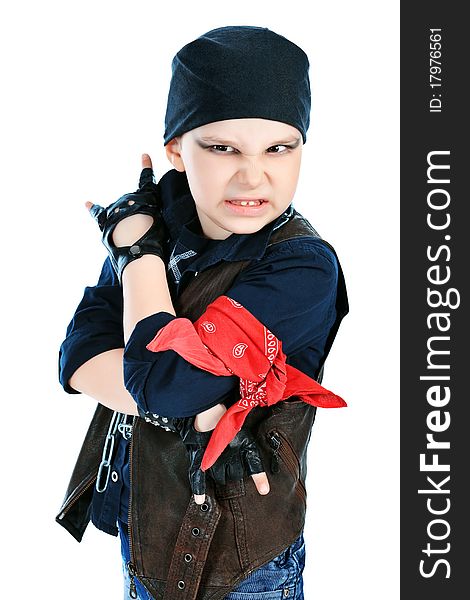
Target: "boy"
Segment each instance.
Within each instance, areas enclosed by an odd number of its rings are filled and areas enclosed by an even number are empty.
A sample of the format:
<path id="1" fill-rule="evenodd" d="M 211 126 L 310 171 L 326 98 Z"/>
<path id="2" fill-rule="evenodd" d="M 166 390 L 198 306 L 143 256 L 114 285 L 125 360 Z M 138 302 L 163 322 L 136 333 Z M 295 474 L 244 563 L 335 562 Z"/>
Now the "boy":
<path id="1" fill-rule="evenodd" d="M 115 412 L 113 417 L 98 409 L 81 453 L 79 484 L 71 487 L 57 520 L 80 540 L 89 516 L 97 527 L 116 536 L 117 520 L 131 597 L 236 598 L 247 592 L 252 599 L 266 592 L 282 592 L 284 597 L 302 598 L 302 572 L 304 563 L 305 453 L 314 416 L 317 402 L 307 395 L 328 391 L 314 386 L 348 303 L 336 254 L 292 207 L 309 120 L 310 100 L 307 56 L 296 45 L 266 28 L 226 27 L 209 31 L 175 55 L 166 116 L 165 147 L 174 169 L 154 183 L 150 157 L 144 154 L 139 189 L 105 209 L 87 202 L 87 207 L 99 223 L 109 255 L 96 287 L 87 289 L 61 346 L 60 379 L 67 392 L 88 394 Z M 213 432 L 239 418 L 241 384 L 248 381 L 264 401 L 252 395 L 241 425 L 226 440 L 207 479 L 200 465 Z M 223 353 L 223 339 L 230 339 L 235 330 L 244 374 L 249 365 L 242 355 L 249 346 L 260 352 L 261 373 L 243 377 Z M 262 341 L 276 344 L 276 380 L 300 399 L 287 402 L 281 391 L 275 399 L 263 361 Z M 183 336 L 184 318 L 206 330 L 196 329 L 201 348 Z M 107 441 L 97 475 L 94 465 L 99 428 Z M 302 374 L 311 376 L 314 387 L 289 387 L 289 383 Z M 171 327 L 171 349 L 162 349 L 161 340 Z M 209 359 L 226 367 L 228 372 L 209 371 Z M 236 331 L 242 316 L 252 325 Z M 218 326 L 203 317 L 213 313 Z M 273 518 L 267 531 L 263 528 L 266 517 Z M 227 310 L 220 304 L 225 298 L 231 302 Z M 186 482 L 189 456 L 190 488 Z M 252 475 L 253 487 L 242 476 Z"/>

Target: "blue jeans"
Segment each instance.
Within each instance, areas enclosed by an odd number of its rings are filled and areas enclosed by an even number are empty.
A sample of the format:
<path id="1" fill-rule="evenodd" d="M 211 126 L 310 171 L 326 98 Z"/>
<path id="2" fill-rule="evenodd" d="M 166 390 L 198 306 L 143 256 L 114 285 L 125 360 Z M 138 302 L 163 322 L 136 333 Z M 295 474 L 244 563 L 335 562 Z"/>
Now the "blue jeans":
<path id="1" fill-rule="evenodd" d="M 254 571 L 236 587 L 233 591 L 226 595 L 224 600 L 282 600 L 304 600 L 303 587 L 303 572 L 305 564 L 305 545 L 302 533 L 293 544 L 271 561 Z M 127 532 L 127 525 L 119 521 L 118 524 L 121 541 L 121 549 L 123 561 L 124 589 L 124 600 L 130 600 L 129 591 L 129 574 L 126 566 L 129 559 L 129 544 Z M 136 577 L 134 579 L 137 591 L 138 600 L 153 600 L 150 594 Z"/>

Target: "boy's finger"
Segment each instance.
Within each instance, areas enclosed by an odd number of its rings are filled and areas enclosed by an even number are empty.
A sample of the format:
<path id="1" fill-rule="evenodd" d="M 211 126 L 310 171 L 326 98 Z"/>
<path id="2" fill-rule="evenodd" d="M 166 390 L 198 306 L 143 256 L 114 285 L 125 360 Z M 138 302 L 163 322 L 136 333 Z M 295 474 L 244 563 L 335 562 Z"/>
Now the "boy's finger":
<path id="1" fill-rule="evenodd" d="M 267 476 L 265 472 L 254 474 L 253 473 L 252 477 L 256 487 L 259 493 L 263 495 L 269 493 L 270 488 Z"/>
<path id="2" fill-rule="evenodd" d="M 202 504 L 204 501 L 206 489 L 206 478 L 205 474 L 199 467 L 200 462 L 200 458 L 197 454 L 193 457 L 189 475 L 190 485 L 196 504 Z"/>
<path id="3" fill-rule="evenodd" d="M 105 208 L 97 204 L 92 204 L 91 207 L 88 207 L 88 203 L 86 203 L 90 214 L 97 222 L 101 230 L 103 231 L 104 224 L 106 220 L 106 216 L 107 212 Z"/>
<path id="4" fill-rule="evenodd" d="M 139 190 L 147 186 L 150 188 L 148 189 L 155 187 L 156 183 L 151 159 L 148 154 L 144 153 L 142 156 L 142 169 L 139 180 Z"/>
<path id="5" fill-rule="evenodd" d="M 142 155 L 142 168 L 153 168 L 151 159 L 149 155 L 145 153 L 143 154 Z"/>

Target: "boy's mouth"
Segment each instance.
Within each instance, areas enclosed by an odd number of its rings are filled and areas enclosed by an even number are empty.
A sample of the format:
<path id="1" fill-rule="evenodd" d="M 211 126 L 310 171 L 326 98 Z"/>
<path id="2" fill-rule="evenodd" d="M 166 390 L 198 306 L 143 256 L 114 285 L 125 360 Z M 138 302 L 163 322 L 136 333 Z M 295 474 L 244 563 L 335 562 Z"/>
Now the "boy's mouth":
<path id="1" fill-rule="evenodd" d="M 253 199 L 233 198 L 235 199 L 231 199 L 227 200 L 229 203 L 240 206 L 259 206 L 267 201 L 263 199 Z"/>
<path id="2" fill-rule="evenodd" d="M 268 200 L 260 199 L 253 199 L 233 198 L 235 199 L 225 200 L 224 204 L 231 213 L 232 214 L 240 216 L 257 216 L 265 213 L 269 204 Z"/>

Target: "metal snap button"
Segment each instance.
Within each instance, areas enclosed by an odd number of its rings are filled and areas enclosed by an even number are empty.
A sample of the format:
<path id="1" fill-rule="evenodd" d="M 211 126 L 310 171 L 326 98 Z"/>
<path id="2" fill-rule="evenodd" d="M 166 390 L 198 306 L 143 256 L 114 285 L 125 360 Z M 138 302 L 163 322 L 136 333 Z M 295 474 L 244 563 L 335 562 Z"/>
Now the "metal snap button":
<path id="1" fill-rule="evenodd" d="M 117 472 L 116 471 L 112 471 L 111 476 L 111 478 L 113 482 L 117 482 L 119 477 Z"/>
<path id="2" fill-rule="evenodd" d="M 177 582 L 179 583 L 177 584 L 179 589 L 181 589 L 181 590 L 185 588 L 185 582 L 181 580 Z"/>
<path id="3" fill-rule="evenodd" d="M 141 250 L 139 245 L 134 245 L 130 247 L 129 251 L 132 255 L 136 256 L 136 255 L 140 254 Z"/>
<path id="4" fill-rule="evenodd" d="M 187 553 L 184 556 L 184 560 L 189 563 L 190 561 L 191 563 L 192 558 L 193 558 L 191 554 Z"/>
<path id="5" fill-rule="evenodd" d="M 195 526 L 192 530 L 192 535 L 196 537 L 200 534 L 200 529 L 196 527 Z"/>
<path id="6" fill-rule="evenodd" d="M 206 512 L 208 509 L 209 511 L 209 506 L 205 501 L 200 507 L 201 511 Z"/>

